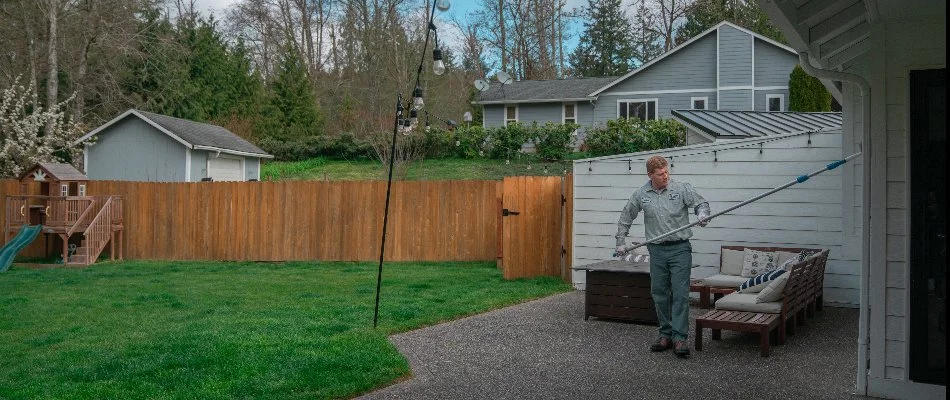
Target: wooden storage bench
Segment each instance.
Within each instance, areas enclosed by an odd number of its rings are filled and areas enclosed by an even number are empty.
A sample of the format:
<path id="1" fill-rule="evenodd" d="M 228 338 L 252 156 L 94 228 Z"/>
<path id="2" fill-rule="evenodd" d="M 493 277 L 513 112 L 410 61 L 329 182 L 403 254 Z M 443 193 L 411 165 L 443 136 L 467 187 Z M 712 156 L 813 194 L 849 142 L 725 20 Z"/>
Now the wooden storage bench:
<path id="1" fill-rule="evenodd" d="M 650 285 L 649 264 L 633 262 L 611 260 L 572 268 L 578 270 L 586 270 L 585 307 L 585 321 L 590 316 L 613 319 L 628 320 L 638 323 L 654 325 L 658 324 L 655 308 L 650 291 Z"/>

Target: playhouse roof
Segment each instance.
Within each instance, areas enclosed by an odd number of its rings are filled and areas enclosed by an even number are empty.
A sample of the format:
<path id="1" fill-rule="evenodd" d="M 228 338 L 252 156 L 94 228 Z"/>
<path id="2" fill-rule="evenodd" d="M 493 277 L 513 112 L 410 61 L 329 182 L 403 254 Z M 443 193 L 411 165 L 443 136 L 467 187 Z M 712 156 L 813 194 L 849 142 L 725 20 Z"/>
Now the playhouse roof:
<path id="1" fill-rule="evenodd" d="M 33 175 L 35 180 L 48 181 L 55 181 L 59 182 L 66 181 L 88 181 L 88 177 L 70 164 L 66 163 L 39 163 L 32 167 L 19 176 L 20 182 L 29 175 Z"/>

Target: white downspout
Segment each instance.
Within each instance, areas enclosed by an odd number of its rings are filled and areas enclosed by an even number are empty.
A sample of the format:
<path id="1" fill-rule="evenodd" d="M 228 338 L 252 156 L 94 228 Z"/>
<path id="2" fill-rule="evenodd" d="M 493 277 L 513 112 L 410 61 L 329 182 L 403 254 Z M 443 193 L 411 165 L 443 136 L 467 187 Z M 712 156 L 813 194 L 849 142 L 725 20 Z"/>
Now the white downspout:
<path id="1" fill-rule="evenodd" d="M 867 378 L 869 370 L 868 350 L 870 325 L 869 320 L 869 312 L 870 236 L 871 223 L 870 218 L 870 178 L 871 154 L 870 87 L 866 79 L 859 75 L 837 71 L 818 69 L 811 65 L 808 52 L 799 52 L 800 65 L 805 72 L 816 78 L 824 78 L 856 84 L 860 89 L 862 100 L 862 124 L 863 128 L 862 149 L 864 160 L 862 213 L 863 223 L 865 231 L 862 238 L 862 271 L 860 281 L 860 290 L 861 306 L 859 310 L 858 365 L 856 394 L 865 396 L 868 392 L 868 382 Z"/>

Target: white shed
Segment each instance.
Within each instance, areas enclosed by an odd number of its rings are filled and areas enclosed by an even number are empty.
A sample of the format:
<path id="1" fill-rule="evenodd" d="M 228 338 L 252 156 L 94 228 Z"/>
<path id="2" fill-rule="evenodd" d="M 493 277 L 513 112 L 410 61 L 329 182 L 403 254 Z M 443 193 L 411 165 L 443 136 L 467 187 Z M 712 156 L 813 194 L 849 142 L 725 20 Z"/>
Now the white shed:
<path id="1" fill-rule="evenodd" d="M 672 179 L 691 183 L 709 202 L 713 213 L 753 197 L 843 158 L 841 143 L 841 130 L 821 132 L 803 132 L 698 144 L 669 149 L 578 160 L 574 164 L 574 183 L 573 266 L 579 266 L 610 259 L 614 250 L 617 219 L 630 195 L 647 181 L 645 162 L 649 157 L 659 154 L 671 161 Z M 825 280 L 825 303 L 832 306 L 858 307 L 859 303 L 860 242 L 854 216 L 857 211 L 853 193 L 840 190 L 853 185 L 854 166 L 847 164 L 714 219 L 707 228 L 693 228 L 693 264 L 718 267 L 720 247 L 724 245 L 811 247 L 830 248 L 830 254 Z M 643 241 L 642 214 L 630 229 L 628 242 Z M 693 277 L 704 277 L 714 274 L 715 267 L 693 268 Z M 576 288 L 584 289 L 585 273 L 577 270 L 572 279 Z"/>

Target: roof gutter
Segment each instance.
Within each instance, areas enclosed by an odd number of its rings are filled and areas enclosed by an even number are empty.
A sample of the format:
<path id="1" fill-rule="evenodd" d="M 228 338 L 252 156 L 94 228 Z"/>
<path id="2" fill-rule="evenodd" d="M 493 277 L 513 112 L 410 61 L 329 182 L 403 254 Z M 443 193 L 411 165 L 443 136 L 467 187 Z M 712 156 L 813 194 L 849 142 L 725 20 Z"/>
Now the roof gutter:
<path id="1" fill-rule="evenodd" d="M 197 150 L 202 150 L 213 151 L 219 153 L 223 153 L 244 156 L 248 156 L 271 159 L 275 156 L 268 154 L 245 152 L 241 151 L 222 148 L 215 147 L 211 146 L 195 145 L 193 148 Z"/>
<path id="2" fill-rule="evenodd" d="M 811 65 L 808 52 L 798 52 L 800 65 L 805 72 L 816 78 L 823 78 L 853 83 L 860 88 L 862 99 L 862 122 L 863 134 L 862 141 L 865 170 L 863 174 L 863 190 L 862 211 L 863 225 L 867 232 L 862 235 L 862 255 L 860 287 L 861 304 L 859 314 L 858 359 L 857 386 L 857 395 L 867 395 L 868 391 L 869 357 L 869 339 L 870 325 L 869 321 L 870 297 L 869 283 L 870 265 L 870 231 L 872 227 L 871 223 L 870 202 L 870 190 L 871 182 L 869 169 L 872 164 L 870 107 L 871 95 L 870 86 L 865 78 L 859 75 L 837 71 L 819 69 Z"/>
<path id="3" fill-rule="evenodd" d="M 545 103 L 568 102 L 594 101 L 597 100 L 597 95 L 592 97 L 569 98 L 557 99 L 537 99 L 515 100 L 501 100 L 479 101 L 472 101 L 471 104 L 489 105 L 504 104 L 512 104 L 535 103 Z"/>

